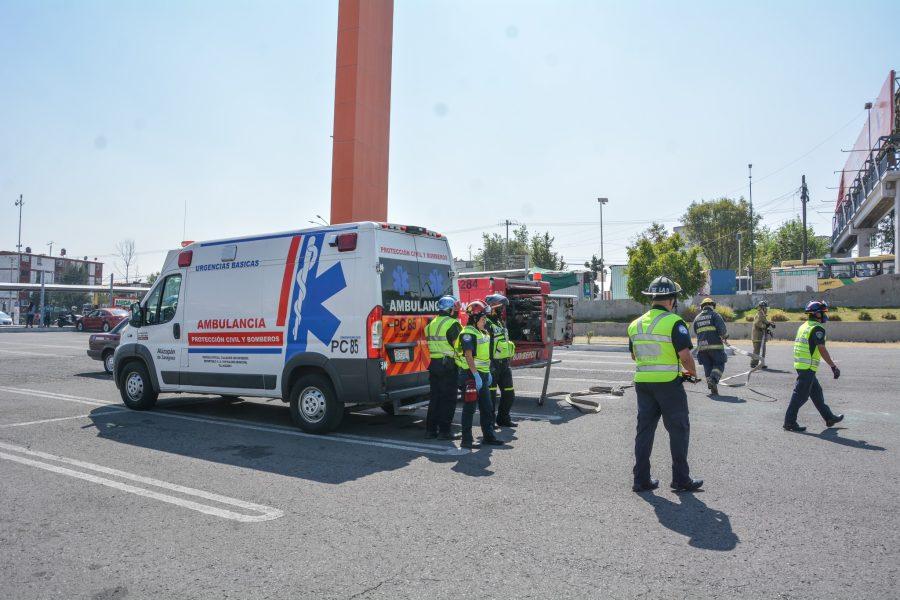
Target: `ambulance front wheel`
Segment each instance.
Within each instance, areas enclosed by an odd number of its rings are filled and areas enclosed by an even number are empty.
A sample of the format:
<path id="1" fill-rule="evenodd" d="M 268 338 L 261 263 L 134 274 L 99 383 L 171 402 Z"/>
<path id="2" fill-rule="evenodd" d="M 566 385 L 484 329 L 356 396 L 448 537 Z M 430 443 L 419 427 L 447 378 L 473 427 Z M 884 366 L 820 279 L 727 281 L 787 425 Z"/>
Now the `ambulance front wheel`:
<path id="1" fill-rule="evenodd" d="M 154 389 L 146 367 L 140 362 L 134 361 L 127 364 L 122 370 L 120 391 L 124 404 L 129 408 L 136 410 L 147 410 L 153 408 L 157 400 L 158 394 Z"/>
<path id="2" fill-rule="evenodd" d="M 290 410 L 292 418 L 295 424 L 305 431 L 311 433 L 326 433 L 335 429 L 339 426 L 344 414 L 343 405 L 337 399 L 330 381 L 324 376 L 317 374 L 309 374 L 300 377 L 292 386 L 290 398 Z"/>

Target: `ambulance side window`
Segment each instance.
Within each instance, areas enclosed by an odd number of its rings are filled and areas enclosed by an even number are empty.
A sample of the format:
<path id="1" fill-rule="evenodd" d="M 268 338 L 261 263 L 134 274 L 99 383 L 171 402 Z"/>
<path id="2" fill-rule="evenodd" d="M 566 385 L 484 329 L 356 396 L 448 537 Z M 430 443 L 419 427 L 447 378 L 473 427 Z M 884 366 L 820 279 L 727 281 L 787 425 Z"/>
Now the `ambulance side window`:
<path id="1" fill-rule="evenodd" d="M 175 274 L 168 277 L 164 283 L 160 304 L 159 315 L 159 323 L 165 323 L 171 321 L 175 316 L 177 310 L 182 274 Z"/>
<path id="2" fill-rule="evenodd" d="M 153 325 L 157 323 L 158 308 L 160 295 L 162 289 L 162 285 L 158 285 L 150 294 L 144 306 L 145 310 L 144 325 Z"/>

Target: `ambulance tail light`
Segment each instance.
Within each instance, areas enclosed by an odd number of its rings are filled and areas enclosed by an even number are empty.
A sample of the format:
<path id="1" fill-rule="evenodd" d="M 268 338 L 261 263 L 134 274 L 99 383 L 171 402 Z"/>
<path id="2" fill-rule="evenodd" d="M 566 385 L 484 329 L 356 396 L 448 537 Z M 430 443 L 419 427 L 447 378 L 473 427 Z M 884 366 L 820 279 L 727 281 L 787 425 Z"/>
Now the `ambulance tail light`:
<path id="1" fill-rule="evenodd" d="M 337 236 L 337 247 L 339 252 L 353 251 L 356 250 L 358 237 L 356 232 L 351 233 L 345 233 Z"/>
<path id="2" fill-rule="evenodd" d="M 190 266 L 192 262 L 193 251 L 191 250 L 179 252 L 178 261 L 178 266 L 181 268 Z"/>
<path id="3" fill-rule="evenodd" d="M 379 359 L 383 358 L 382 315 L 382 306 L 375 306 L 370 312 L 367 318 L 366 326 L 367 338 L 367 357 L 370 359 Z"/>

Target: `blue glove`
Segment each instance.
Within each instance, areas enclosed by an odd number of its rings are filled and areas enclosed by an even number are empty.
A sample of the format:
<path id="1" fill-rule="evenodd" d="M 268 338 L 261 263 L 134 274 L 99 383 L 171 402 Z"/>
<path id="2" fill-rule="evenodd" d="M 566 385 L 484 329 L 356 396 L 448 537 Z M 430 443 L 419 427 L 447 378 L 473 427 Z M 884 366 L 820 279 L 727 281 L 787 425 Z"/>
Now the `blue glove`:
<path id="1" fill-rule="evenodd" d="M 481 390 L 483 386 L 483 382 L 481 377 L 479 373 L 476 371 L 473 375 L 473 377 L 475 381 L 476 389 L 480 391 Z"/>
<path id="2" fill-rule="evenodd" d="M 491 387 L 493 380 L 492 374 L 489 372 L 487 375 L 488 379 L 487 384 L 488 387 Z"/>

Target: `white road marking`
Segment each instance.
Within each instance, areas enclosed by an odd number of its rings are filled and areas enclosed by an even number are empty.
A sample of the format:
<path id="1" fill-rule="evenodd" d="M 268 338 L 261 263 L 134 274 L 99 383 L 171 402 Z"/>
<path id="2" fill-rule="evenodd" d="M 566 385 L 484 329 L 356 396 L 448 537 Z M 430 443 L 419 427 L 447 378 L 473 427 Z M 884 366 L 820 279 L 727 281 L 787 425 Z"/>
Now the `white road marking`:
<path id="1" fill-rule="evenodd" d="M 146 416 L 156 416 L 218 425 L 256 431 L 261 431 L 321 441 L 331 441 L 401 450 L 427 454 L 456 456 L 465 452 L 453 445 L 445 446 L 399 441 L 383 438 L 375 438 L 338 433 L 319 435 L 306 433 L 298 429 L 274 425 L 262 425 L 221 417 L 190 416 L 161 409 L 137 412 L 115 403 L 98 401 L 93 399 L 28 389 L 6 388 L 0 386 L 0 391 L 82 403 L 98 406 L 109 406 L 115 411 Z"/>
<path id="2" fill-rule="evenodd" d="M 596 368 L 596 369 L 583 368 L 569 367 L 555 366 L 551 368 L 551 373 L 558 371 L 592 372 L 613 373 L 635 373 L 634 369 L 625 370 L 617 369 Z"/>
<path id="3" fill-rule="evenodd" d="M 597 385 L 603 385 L 607 384 L 614 385 L 623 385 L 631 383 L 631 379 L 623 380 L 604 380 L 593 378 L 565 378 L 555 379 L 551 377 L 551 381 L 553 385 L 558 386 L 565 383 L 572 382 L 585 382 Z M 514 376 L 514 382 L 522 380 L 543 381 L 544 377 Z"/>
<path id="4" fill-rule="evenodd" d="M 42 424 L 68 420 L 71 420 L 88 418 L 94 415 L 103 413 L 98 411 L 98 412 L 65 417 L 54 418 L 31 421 L 10 423 L 0 425 L 0 428 L 8 428 Z M 116 412 L 114 411 L 103 411 L 106 412 Z"/>
<path id="5" fill-rule="evenodd" d="M 5 354 L 23 356 L 53 357 L 56 358 L 72 358 L 73 355 L 52 354 L 46 353 L 41 353 L 22 351 L 17 351 L 0 349 L 0 353 Z"/>
<path id="6" fill-rule="evenodd" d="M 86 350 L 88 345 L 82 346 L 65 345 L 47 344 L 40 344 L 28 342 L 4 342 L 0 341 L 0 345 L 9 346 L 15 346 L 17 347 L 22 346 L 37 347 L 56 348 L 80 350 Z"/>
<path id="7" fill-rule="evenodd" d="M 562 358 L 560 365 L 604 365 L 627 366 L 635 365 L 633 361 L 615 361 L 593 360 L 586 360 Z M 552 368 L 560 368 L 555 366 Z"/>
<path id="8" fill-rule="evenodd" d="M 23 388 L 16 388 L 0 387 L 0 391 L 14 394 L 60 400 L 96 406 L 106 406 L 116 404 L 112 402 L 102 401 L 96 399 L 57 393 Z"/>
<path id="9" fill-rule="evenodd" d="M 0 453 L 0 458 L 41 469 L 69 476 L 112 488 L 176 505 L 210 515 L 241 522 L 258 522 L 276 519 L 284 515 L 281 510 L 159 480 L 86 462 L 37 451 L 14 445 L 0 442 L 0 448 L 17 454 Z M 18 455 L 31 456 L 117 477 L 150 486 L 247 510 L 259 514 L 245 514 L 190 500 L 87 473 L 46 462 L 23 457 Z"/>

